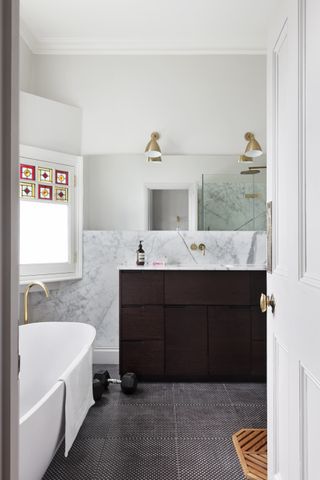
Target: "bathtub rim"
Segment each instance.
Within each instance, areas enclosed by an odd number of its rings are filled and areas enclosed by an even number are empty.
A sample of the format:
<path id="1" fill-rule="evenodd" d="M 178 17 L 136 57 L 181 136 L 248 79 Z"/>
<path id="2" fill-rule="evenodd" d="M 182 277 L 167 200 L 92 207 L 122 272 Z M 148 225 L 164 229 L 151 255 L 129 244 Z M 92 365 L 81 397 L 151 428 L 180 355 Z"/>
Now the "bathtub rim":
<path id="1" fill-rule="evenodd" d="M 63 372 L 61 372 L 60 377 L 64 376 L 68 370 L 71 370 L 74 365 L 78 363 L 79 358 L 83 357 L 84 353 L 90 349 L 93 345 L 96 335 L 96 329 L 91 325 L 87 324 L 83 322 L 35 322 L 25 325 L 20 325 L 19 328 L 25 329 L 31 326 L 36 325 L 43 325 L 47 324 L 64 325 L 80 325 L 90 332 L 91 330 L 91 335 L 88 342 L 81 348 L 79 352 L 76 356 Z M 19 419 L 19 427 L 30 418 L 62 384 L 64 385 L 64 381 L 62 379 L 58 379 L 47 392 Z"/>

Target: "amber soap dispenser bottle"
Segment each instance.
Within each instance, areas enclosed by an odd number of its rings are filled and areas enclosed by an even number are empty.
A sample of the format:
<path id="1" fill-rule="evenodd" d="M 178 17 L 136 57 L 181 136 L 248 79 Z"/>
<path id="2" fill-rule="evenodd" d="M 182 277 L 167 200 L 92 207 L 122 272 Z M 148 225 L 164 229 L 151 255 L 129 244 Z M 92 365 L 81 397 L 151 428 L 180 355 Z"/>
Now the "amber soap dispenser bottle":
<path id="1" fill-rule="evenodd" d="M 141 266 L 145 265 L 145 253 L 142 246 L 142 240 L 140 240 L 139 245 L 137 252 L 137 258 L 136 262 L 137 266 Z"/>

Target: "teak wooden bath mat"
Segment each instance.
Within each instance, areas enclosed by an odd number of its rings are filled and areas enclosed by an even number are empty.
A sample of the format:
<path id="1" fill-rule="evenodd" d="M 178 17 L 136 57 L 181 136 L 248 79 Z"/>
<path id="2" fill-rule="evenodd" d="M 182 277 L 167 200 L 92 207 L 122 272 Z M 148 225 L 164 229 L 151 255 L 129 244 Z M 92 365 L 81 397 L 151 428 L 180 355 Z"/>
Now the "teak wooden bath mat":
<path id="1" fill-rule="evenodd" d="M 249 480 L 267 480 L 267 429 L 242 429 L 233 435 L 232 437 L 235 448 L 245 476 Z"/>

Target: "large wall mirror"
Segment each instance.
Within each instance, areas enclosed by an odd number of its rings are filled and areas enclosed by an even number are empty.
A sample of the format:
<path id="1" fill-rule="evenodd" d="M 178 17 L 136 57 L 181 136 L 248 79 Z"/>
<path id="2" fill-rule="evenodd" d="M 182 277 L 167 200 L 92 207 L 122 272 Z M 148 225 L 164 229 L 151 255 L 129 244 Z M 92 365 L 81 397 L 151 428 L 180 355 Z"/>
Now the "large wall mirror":
<path id="1" fill-rule="evenodd" d="M 90 230 L 190 230 L 223 231 L 266 230 L 266 179 L 265 158 L 261 157 L 253 162 L 239 163 L 239 155 L 164 155 L 161 162 L 147 162 L 143 155 L 97 155 L 84 157 L 84 228 Z"/>

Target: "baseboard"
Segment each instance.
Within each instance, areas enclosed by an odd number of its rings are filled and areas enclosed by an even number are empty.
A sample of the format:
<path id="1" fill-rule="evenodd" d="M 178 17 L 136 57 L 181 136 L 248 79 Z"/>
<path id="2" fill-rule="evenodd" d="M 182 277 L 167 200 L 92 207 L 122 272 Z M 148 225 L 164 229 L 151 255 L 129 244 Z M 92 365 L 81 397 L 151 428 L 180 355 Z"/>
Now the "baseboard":
<path id="1" fill-rule="evenodd" d="M 115 364 L 115 365 L 119 364 L 119 348 L 109 347 L 95 347 L 93 353 L 93 363 L 96 364 Z"/>

